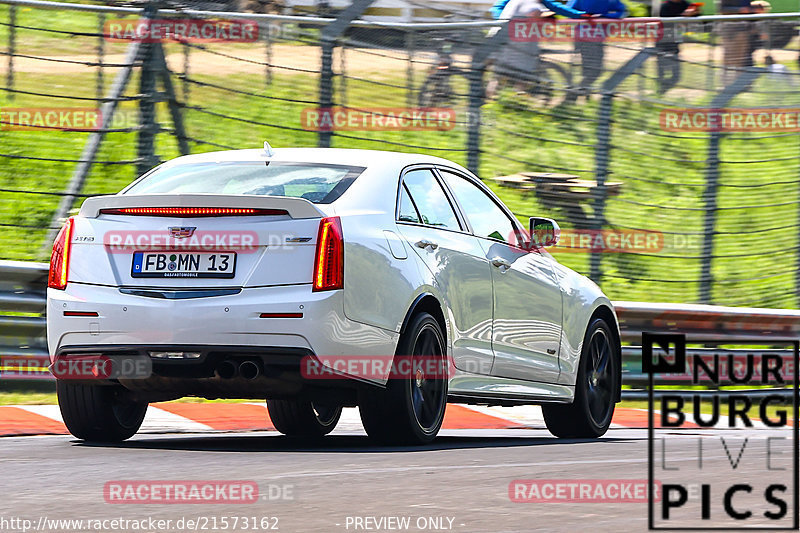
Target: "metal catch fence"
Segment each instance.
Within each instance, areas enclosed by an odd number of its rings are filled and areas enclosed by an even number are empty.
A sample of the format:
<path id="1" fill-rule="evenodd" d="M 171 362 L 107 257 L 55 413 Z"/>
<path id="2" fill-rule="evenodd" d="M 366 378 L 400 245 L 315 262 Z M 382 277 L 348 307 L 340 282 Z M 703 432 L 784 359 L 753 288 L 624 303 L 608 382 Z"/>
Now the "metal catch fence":
<path id="1" fill-rule="evenodd" d="M 604 43 L 535 35 L 537 26 L 493 21 L 402 23 L 358 20 L 370 1 L 359 2 L 329 18 L 230 12 L 85 5 L 31 0 L 0 1 L 0 220 L 0 258 L 44 261 L 59 221 L 87 195 L 114 193 L 156 163 L 184 153 L 260 146 L 265 138 L 274 146 L 334 146 L 422 152 L 448 157 L 476 171 L 520 217 L 548 214 L 563 223 L 564 237 L 554 252 L 562 263 L 591 276 L 614 300 L 677 301 L 780 308 L 796 307 L 800 298 L 800 162 L 797 13 L 623 20 L 661 30 L 622 40 L 609 33 Z M 223 36 L 132 41 L 129 34 L 145 18 L 196 24 L 200 20 L 228 30 Z M 422 108 L 436 110 L 417 125 L 404 124 L 397 116 Z M 53 111 L 58 123 L 35 121 Z"/>

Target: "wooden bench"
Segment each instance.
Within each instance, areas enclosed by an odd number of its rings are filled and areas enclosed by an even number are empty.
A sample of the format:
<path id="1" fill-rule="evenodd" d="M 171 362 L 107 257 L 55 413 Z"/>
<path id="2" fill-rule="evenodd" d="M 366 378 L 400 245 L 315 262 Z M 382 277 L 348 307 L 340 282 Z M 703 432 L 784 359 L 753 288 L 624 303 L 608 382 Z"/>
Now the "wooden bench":
<path id="1" fill-rule="evenodd" d="M 598 193 L 598 185 L 596 181 L 581 179 L 575 175 L 555 173 L 523 172 L 516 174 L 492 178 L 502 186 L 517 189 L 535 194 L 544 208 L 552 209 L 562 209 L 569 220 L 576 228 L 589 227 L 593 218 L 586 210 L 584 206 L 593 203 Z M 605 187 L 607 195 L 612 196 L 618 195 L 621 191 L 621 182 L 606 182 Z"/>

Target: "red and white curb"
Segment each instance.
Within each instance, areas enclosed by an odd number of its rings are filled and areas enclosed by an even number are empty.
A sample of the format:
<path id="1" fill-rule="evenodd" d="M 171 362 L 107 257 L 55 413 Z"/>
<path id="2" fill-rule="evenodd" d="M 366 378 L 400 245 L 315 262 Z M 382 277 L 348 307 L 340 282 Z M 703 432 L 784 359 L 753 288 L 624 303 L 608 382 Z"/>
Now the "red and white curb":
<path id="1" fill-rule="evenodd" d="M 193 403 L 168 402 L 151 404 L 139 433 L 194 433 L 274 430 L 264 403 Z M 545 429 L 541 410 L 538 406 L 496 407 L 470 406 L 451 403 L 447 408 L 443 429 Z M 58 405 L 21 405 L 17 406 L 0 406 L 0 436 L 67 434 Z M 647 411 L 639 409 L 618 408 L 611 427 L 622 428 L 638 428 L 647 427 Z M 336 431 L 359 431 L 363 430 L 357 409 L 349 408 L 344 410 Z"/>

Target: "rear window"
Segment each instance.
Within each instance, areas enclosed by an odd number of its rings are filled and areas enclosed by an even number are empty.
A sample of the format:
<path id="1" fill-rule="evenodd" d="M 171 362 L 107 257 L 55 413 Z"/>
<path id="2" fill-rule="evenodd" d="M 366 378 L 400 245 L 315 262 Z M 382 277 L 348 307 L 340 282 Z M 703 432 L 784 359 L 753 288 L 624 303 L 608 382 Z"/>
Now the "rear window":
<path id="1" fill-rule="evenodd" d="M 337 200 L 366 168 L 361 167 L 312 163 L 259 162 L 202 162 L 158 168 L 124 190 L 121 194 L 198 193 L 268 196 L 287 196 L 307 199 L 314 203 L 327 204 Z"/>

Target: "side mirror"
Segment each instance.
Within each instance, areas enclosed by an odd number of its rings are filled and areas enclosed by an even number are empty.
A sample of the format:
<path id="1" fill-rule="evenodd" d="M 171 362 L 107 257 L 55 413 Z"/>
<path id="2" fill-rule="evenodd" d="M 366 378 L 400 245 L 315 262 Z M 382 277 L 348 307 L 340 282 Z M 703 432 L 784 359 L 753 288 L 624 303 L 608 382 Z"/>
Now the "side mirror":
<path id="1" fill-rule="evenodd" d="M 534 217 L 530 217 L 529 222 L 530 248 L 540 248 L 553 246 L 559 242 L 561 232 L 559 225 L 553 220 L 548 218 Z"/>

